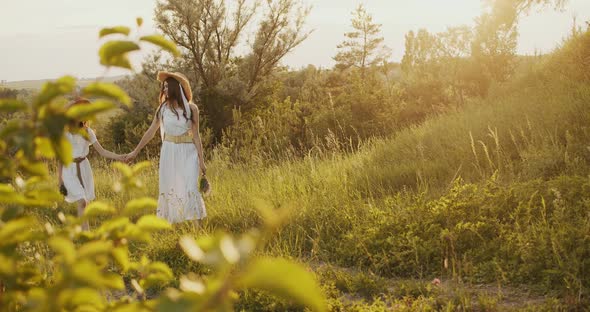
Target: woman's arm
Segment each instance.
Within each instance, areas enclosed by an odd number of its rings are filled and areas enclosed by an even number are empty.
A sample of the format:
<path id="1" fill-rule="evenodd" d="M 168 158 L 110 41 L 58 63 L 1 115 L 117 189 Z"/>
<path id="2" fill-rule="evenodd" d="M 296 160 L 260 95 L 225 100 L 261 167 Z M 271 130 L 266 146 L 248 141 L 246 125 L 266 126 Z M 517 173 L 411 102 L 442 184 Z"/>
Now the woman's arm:
<path id="1" fill-rule="evenodd" d="M 194 122 L 191 123 L 191 131 L 193 134 L 193 143 L 195 144 L 198 154 L 199 166 L 203 175 L 205 175 L 206 171 L 206 167 L 204 161 L 202 143 L 199 132 L 199 112 L 198 108 L 195 104 L 191 103 L 190 106 Z"/>
<path id="2" fill-rule="evenodd" d="M 139 152 L 154 136 L 160 125 L 160 121 L 158 117 L 158 113 L 157 112 L 149 128 L 148 129 L 144 134 L 142 138 L 138 144 L 132 152 L 128 154 L 129 155 L 125 158 L 127 159 L 136 157 Z"/>

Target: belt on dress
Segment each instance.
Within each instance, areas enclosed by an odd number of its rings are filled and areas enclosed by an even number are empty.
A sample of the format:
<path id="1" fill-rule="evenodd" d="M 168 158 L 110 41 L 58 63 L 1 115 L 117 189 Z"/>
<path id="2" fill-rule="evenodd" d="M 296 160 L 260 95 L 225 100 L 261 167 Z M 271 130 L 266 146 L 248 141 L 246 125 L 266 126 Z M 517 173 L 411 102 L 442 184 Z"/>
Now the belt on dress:
<path id="1" fill-rule="evenodd" d="M 84 188 L 84 184 L 82 179 L 80 167 L 80 163 L 85 160 L 86 160 L 87 157 L 85 156 L 81 157 L 75 158 L 73 160 L 76 165 L 77 172 L 77 176 L 82 187 Z"/>
<path id="2" fill-rule="evenodd" d="M 192 134 L 188 133 L 182 134 L 184 135 L 175 136 L 165 133 L 164 136 L 163 140 L 166 141 L 178 144 L 181 143 L 193 143 L 193 138 Z"/>

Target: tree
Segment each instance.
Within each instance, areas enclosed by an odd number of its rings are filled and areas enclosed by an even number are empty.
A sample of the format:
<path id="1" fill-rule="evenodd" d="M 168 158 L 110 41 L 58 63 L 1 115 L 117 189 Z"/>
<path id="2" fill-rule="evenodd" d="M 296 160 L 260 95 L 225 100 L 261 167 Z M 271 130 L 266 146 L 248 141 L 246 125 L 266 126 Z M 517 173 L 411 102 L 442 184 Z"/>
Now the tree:
<path id="1" fill-rule="evenodd" d="M 252 102 L 265 89 L 260 87 L 269 79 L 282 58 L 309 36 L 310 32 L 303 31 L 304 21 L 310 10 L 302 6 L 299 0 L 265 0 L 265 12 L 260 12 L 263 7 L 259 1 L 238 0 L 227 5 L 225 0 L 159 0 L 155 12 L 156 26 L 183 50 L 185 64 L 191 73 L 191 79 L 195 87 L 200 88 L 201 101 L 210 126 L 212 127 L 217 140 L 221 137 L 223 129 L 231 124 L 232 108 L 237 107 L 243 110 L 252 106 Z M 244 37 L 254 37 L 253 41 L 247 44 L 243 41 Z M 246 29 L 255 29 L 254 34 L 248 34 Z M 251 27 L 259 15 L 257 26 Z"/>
<path id="2" fill-rule="evenodd" d="M 240 77 L 246 79 L 248 91 L 252 91 L 260 81 L 266 78 L 283 57 L 306 39 L 309 33 L 301 30 L 309 10 L 300 6 L 298 0 L 266 0 L 267 8 L 263 18 L 259 21 L 254 40 L 250 45 L 250 51 L 239 55 L 238 49 L 245 34 L 245 29 L 253 20 L 260 8 L 258 1 L 249 4 L 247 0 L 239 0 L 228 9 L 225 0 L 162 0 L 157 3 L 155 14 L 157 27 L 183 49 L 195 76 L 195 81 L 207 88 L 214 88 L 225 78 L 236 74 L 237 66 L 247 62 L 249 70 L 247 74 L 241 73 Z"/>
<path id="3" fill-rule="evenodd" d="M 492 14 L 484 13 L 476 20 L 475 35 L 472 45 L 472 53 L 473 59 L 490 81 L 494 81 L 503 82 L 511 75 L 514 69 L 516 58 L 516 50 L 518 33 L 515 24 L 511 23 L 512 19 L 504 21 L 500 20 Z M 484 85 L 482 90 L 487 89 Z"/>
<path id="4" fill-rule="evenodd" d="M 373 23 L 372 16 L 367 13 L 363 5 L 359 5 L 356 10 L 352 13 L 353 16 L 351 21 L 354 31 L 345 33 L 346 40 L 336 47 L 340 50 L 334 58 L 337 63 L 344 68 L 355 67 L 360 69 L 362 74 L 365 72 L 366 67 L 382 63 L 387 60 L 390 54 L 389 50 L 383 43 L 384 38 L 379 36 L 381 25 Z"/>
<path id="5" fill-rule="evenodd" d="M 529 11 L 536 6 L 552 6 L 556 9 L 563 8 L 570 0 L 488 0 L 488 5 L 492 7 L 494 12 L 498 14 L 495 15 L 502 15 L 507 16 L 511 14 L 510 11 L 513 11 L 514 16 L 518 16 Z"/>
<path id="6" fill-rule="evenodd" d="M 426 75 L 426 71 L 431 69 L 435 65 L 433 64 L 440 56 L 440 50 L 437 49 L 439 45 L 438 42 L 438 38 L 424 29 L 420 29 L 416 35 L 413 31 L 408 32 L 405 37 L 405 51 L 401 65 L 402 69 L 405 74 L 415 73 L 421 75 Z"/>
<path id="7" fill-rule="evenodd" d="M 478 73 L 473 70 L 473 61 L 471 57 L 471 46 L 473 38 L 473 30 L 467 26 L 460 26 L 458 27 L 449 27 L 446 32 L 437 34 L 437 42 L 441 55 L 441 64 L 445 71 L 443 78 L 448 86 L 448 90 L 455 101 L 458 101 L 460 105 L 464 104 L 466 94 L 473 94 L 474 79 Z"/>

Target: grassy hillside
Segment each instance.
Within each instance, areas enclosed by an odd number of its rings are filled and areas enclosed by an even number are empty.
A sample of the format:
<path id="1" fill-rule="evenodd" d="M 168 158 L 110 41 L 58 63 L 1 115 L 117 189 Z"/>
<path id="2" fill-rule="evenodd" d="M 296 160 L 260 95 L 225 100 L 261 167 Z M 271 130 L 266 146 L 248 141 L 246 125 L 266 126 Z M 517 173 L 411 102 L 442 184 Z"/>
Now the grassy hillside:
<path id="1" fill-rule="evenodd" d="M 275 232 L 265 252 L 299 259 L 314 268 L 332 299 L 333 309 L 382 311 L 393 305 L 415 310 L 464 308 L 498 310 L 512 309 L 551 310 L 588 304 L 590 281 L 590 165 L 590 105 L 590 32 L 568 42 L 551 56 L 535 62 L 518 78 L 493 90 L 487 99 L 471 102 L 465 107 L 401 132 L 389 139 L 373 141 L 354 154 L 335 154 L 330 158 L 311 158 L 264 167 L 235 166 L 217 157 L 209 164 L 214 192 L 207 200 L 209 217 L 200 230 L 180 225 L 174 231 L 159 237 L 155 245 L 136 246 L 136 252 L 167 263 L 177 272 L 208 272 L 187 259 L 177 245 L 179 235 L 188 232 L 202 237 L 219 229 L 243 232 L 262 223 L 261 212 L 269 209 L 290 215 L 287 222 Z M 122 205 L 126 198 L 116 198 L 109 182 L 113 172 L 103 161 L 94 160 L 98 197 Z M 242 293 L 242 306 L 264 310 L 282 309 L 290 305 L 271 300 L 263 294 Z M 516 298 L 520 305 L 506 304 L 509 286 L 521 287 L 541 298 L 531 303 L 524 297 Z M 144 177 L 147 195 L 157 196 L 157 163 L 157 158 Z M 498 286 L 492 293 L 467 291 L 482 284 Z M 443 286 L 428 283 L 434 278 L 443 279 Z M 405 282 L 391 285 L 391 279 Z"/>

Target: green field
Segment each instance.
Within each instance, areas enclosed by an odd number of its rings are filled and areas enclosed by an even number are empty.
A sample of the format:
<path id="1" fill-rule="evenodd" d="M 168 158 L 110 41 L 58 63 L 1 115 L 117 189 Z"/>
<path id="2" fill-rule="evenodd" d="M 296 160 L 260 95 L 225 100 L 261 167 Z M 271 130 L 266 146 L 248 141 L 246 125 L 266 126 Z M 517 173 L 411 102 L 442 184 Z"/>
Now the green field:
<path id="1" fill-rule="evenodd" d="M 451 27 L 437 34 L 421 29 L 406 32 L 404 56 L 400 63 L 389 62 L 379 27 L 360 4 L 353 13 L 352 27 L 333 59 L 338 63 L 328 70 L 310 65 L 297 71 L 281 65 L 281 59 L 309 36 L 301 29 L 307 13 L 297 0 L 285 0 L 227 6 L 223 1 L 197 1 L 189 7 L 184 0 L 161 0 L 154 12 L 154 21 L 161 34 L 141 36 L 125 25 L 101 29 L 99 38 L 107 37 L 98 52 L 103 66 L 133 69 L 127 55 L 143 49 L 139 44 L 151 44 L 177 58 L 152 54 L 132 76 L 77 80 L 68 76 L 53 80 L 7 82 L 0 84 L 0 311 L 322 311 L 588 311 L 590 306 L 590 24 L 585 31 L 574 22 L 567 38 L 550 54 L 517 56 L 519 17 L 546 3 L 563 9 L 567 0 L 494 0 L 483 6 L 474 26 Z M 159 132 L 132 165 L 101 158 L 94 148 L 89 155 L 96 187 L 96 200 L 86 205 L 66 204 L 57 182 L 57 163 L 72 163 L 72 148 L 65 133 L 81 130 L 87 120 L 104 148 L 120 153 L 130 153 L 148 128 L 164 95 L 168 104 L 180 104 L 182 88 L 171 78 L 159 84 L 152 77 L 162 68 L 188 74 L 199 116 L 193 121 L 203 143 L 211 192 L 205 199 L 208 217 L 199 222 L 170 223 L 155 216 L 158 194 Z M 83 105 L 69 105 L 73 97 L 82 95 L 90 100 Z M 241 52 L 240 40 L 248 41 L 250 52 Z M 144 19 L 135 19 L 138 32 Z M 251 18 L 259 24 L 246 25 Z"/>
<path id="2" fill-rule="evenodd" d="M 303 263 L 318 276 L 334 310 L 382 311 L 394 307 L 411 310 L 561 310 L 571 305 L 582 306 L 588 302 L 590 218 L 590 152 L 588 148 L 590 140 L 590 89 L 587 81 L 570 76 L 569 49 L 565 49 L 552 57 L 539 60 L 534 69 L 509 84 L 497 89 L 486 99 L 471 102 L 465 108 L 430 119 L 421 125 L 399 132 L 394 137 L 369 141 L 357 152 L 335 152 L 322 158 L 310 156 L 303 159 L 264 166 L 239 165 L 214 157 L 209 164 L 213 193 L 206 200 L 209 216 L 200 229 L 180 224 L 171 231 L 157 237 L 154 244 L 137 246 L 134 252 L 167 263 L 176 274 L 207 271 L 189 260 L 177 246 L 180 235 L 206 236 L 219 230 L 241 233 L 262 225 L 261 210 L 270 209 L 289 216 L 274 233 L 262 253 L 294 259 Z M 94 159 L 93 163 L 98 197 L 121 208 L 127 199 L 113 192 L 110 180 L 115 173 L 104 160 Z M 258 310 L 298 309 L 288 303 L 258 292 L 244 292 L 237 307 Z M 142 195 L 157 196 L 157 157 L 141 178 L 146 183 Z"/>

